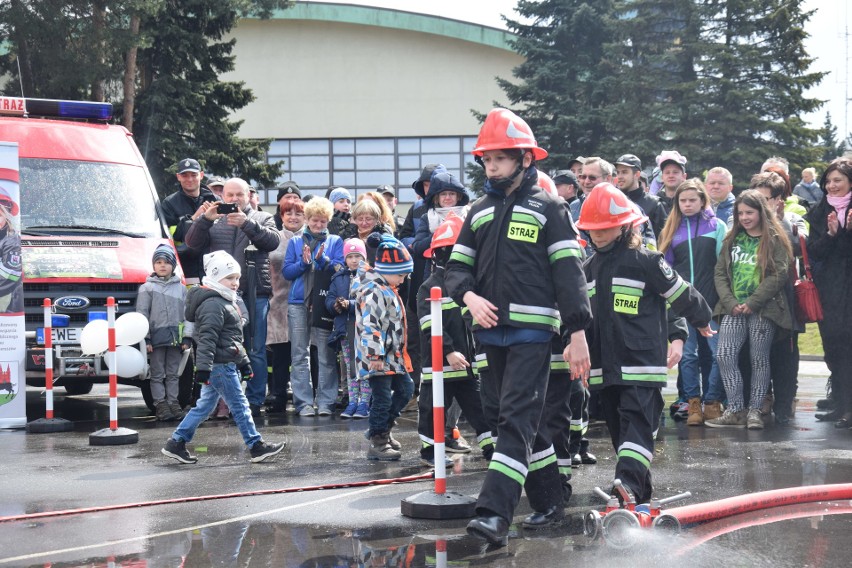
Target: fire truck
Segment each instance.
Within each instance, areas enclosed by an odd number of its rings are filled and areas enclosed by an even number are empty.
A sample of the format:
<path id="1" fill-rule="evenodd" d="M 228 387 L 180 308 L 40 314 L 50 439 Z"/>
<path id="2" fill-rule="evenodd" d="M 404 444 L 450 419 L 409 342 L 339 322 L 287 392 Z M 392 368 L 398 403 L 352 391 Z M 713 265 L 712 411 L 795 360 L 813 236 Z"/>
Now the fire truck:
<path id="1" fill-rule="evenodd" d="M 44 298 L 51 299 L 53 306 L 52 330 L 55 386 L 63 386 L 69 395 L 87 394 L 95 383 L 108 382 L 108 372 L 104 358 L 81 353 L 80 334 L 88 321 L 105 318 L 107 297 L 115 297 L 118 315 L 135 310 L 137 290 L 152 271 L 151 257 L 157 245 L 171 242 L 153 181 L 131 134 L 122 126 L 111 124 L 112 105 L 107 103 L 0 97 L 0 141 L 17 143 L 20 162 L 20 226 L 24 277 L 23 300 L 26 324 L 26 373 L 28 385 L 44 386 Z M 147 404 L 151 406 L 149 381 L 142 375 L 131 378 L 119 378 L 119 382 L 140 387 Z M 192 380 L 182 389 L 183 403 L 188 403 Z"/>

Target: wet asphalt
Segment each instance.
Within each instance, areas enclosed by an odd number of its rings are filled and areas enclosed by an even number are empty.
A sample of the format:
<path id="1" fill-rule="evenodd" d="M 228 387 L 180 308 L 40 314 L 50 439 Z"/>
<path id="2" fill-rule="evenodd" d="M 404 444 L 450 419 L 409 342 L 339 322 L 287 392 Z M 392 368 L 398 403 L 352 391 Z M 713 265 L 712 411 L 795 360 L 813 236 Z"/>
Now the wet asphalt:
<path id="1" fill-rule="evenodd" d="M 266 441 L 286 441 L 288 447 L 272 461 L 253 465 L 236 428 L 230 420 L 210 420 L 200 428 L 190 448 L 200 457 L 196 465 L 182 465 L 161 455 L 160 450 L 175 424 L 157 423 L 145 407 L 138 390 L 126 386 L 119 389 L 119 426 L 139 432 L 137 444 L 114 446 L 89 446 L 89 434 L 108 425 L 107 387 L 98 384 L 89 396 L 66 397 L 56 390 L 56 415 L 74 422 L 73 432 L 50 434 L 0 431 L 0 478 L 4 483 L 0 509 L 0 566 L 458 566 L 560 566 L 579 561 L 594 566 L 649 566 L 682 561 L 694 566 L 844 566 L 852 552 L 852 501 L 820 503 L 744 515 L 683 530 L 679 536 L 640 528 L 628 548 L 616 548 L 583 535 L 582 514 L 605 506 L 592 489 L 611 486 L 615 458 L 603 423 L 592 423 L 588 436 L 599 463 L 574 469 L 574 492 L 566 521 L 557 528 L 537 532 L 522 529 L 520 522 L 531 510 L 523 496 L 506 548 L 491 548 L 465 534 L 466 519 L 444 520 L 413 519 L 400 515 L 400 500 L 433 488 L 432 480 L 367 486 L 365 482 L 420 476 L 430 471 L 419 464 L 415 414 L 403 414 L 394 435 L 404 446 L 400 462 L 380 463 L 366 460 L 365 421 L 269 414 L 257 421 Z M 691 490 L 689 504 L 780 488 L 852 482 L 852 432 L 814 421 L 815 401 L 824 395 L 827 370 L 822 362 L 801 362 L 797 414 L 790 426 L 769 425 L 763 430 L 693 428 L 666 418 L 652 467 L 657 498 Z M 476 452 L 456 457 L 447 489 L 469 497 L 477 494 L 488 463 Z M 26 405 L 30 421 L 44 415 L 44 400 L 40 390 L 29 388 Z M 34 513 L 72 511 L 62 516 L 32 517 Z M 10 522 L 6 517 L 30 515 Z M 463 423 L 462 435 L 472 436 Z"/>

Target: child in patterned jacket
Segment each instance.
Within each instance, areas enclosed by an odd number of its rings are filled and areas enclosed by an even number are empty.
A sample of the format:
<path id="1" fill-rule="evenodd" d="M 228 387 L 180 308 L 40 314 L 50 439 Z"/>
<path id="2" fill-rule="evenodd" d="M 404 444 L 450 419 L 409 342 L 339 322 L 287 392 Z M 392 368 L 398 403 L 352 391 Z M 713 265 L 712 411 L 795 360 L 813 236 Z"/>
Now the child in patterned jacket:
<path id="1" fill-rule="evenodd" d="M 396 290 L 413 270 L 413 261 L 405 246 L 393 236 L 374 233 L 368 238 L 367 246 L 377 249 L 372 270 L 365 273 L 357 289 L 356 322 L 356 355 L 358 376 L 360 380 L 368 380 L 372 391 L 372 398 L 367 435 L 371 443 L 367 459 L 384 461 L 398 460 L 401 456 L 399 443 L 392 437 L 390 432 L 397 417 L 413 395 L 414 385 L 408 373 L 410 366 L 404 355 L 406 339 L 406 322 L 404 304 Z"/>

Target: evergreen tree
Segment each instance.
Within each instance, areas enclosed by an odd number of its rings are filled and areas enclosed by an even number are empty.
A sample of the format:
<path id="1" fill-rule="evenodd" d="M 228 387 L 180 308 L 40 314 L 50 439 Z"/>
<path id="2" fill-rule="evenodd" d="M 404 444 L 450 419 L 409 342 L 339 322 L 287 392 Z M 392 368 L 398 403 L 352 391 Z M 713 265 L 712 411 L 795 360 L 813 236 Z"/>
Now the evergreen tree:
<path id="1" fill-rule="evenodd" d="M 823 125 L 819 132 L 819 140 L 820 138 L 819 148 L 821 151 L 821 155 L 819 159 L 823 162 L 827 163 L 831 161 L 835 158 L 844 154 L 846 150 L 846 143 L 842 140 L 838 142 L 837 135 L 837 130 L 832 121 L 830 112 L 827 111 Z"/>
<path id="2" fill-rule="evenodd" d="M 529 23 L 507 20 L 508 28 L 516 35 L 512 47 L 527 59 L 512 71 L 518 82 L 498 79 L 510 102 L 530 125 L 539 144 L 550 153 L 547 164 L 559 165 L 578 155 L 590 155 L 606 137 L 603 115 L 608 101 L 608 86 L 613 80 L 614 69 L 604 56 L 604 45 L 611 33 L 611 1 L 545 0 L 541 1 L 521 0 L 515 10 Z"/>
<path id="3" fill-rule="evenodd" d="M 10 48 L 0 59 L 0 72 L 12 77 L 2 89 L 5 94 L 20 95 L 22 85 L 27 97 L 112 101 L 118 117 L 131 127 L 161 195 L 171 192 L 174 185 L 173 165 L 186 155 L 198 158 L 209 172 L 224 175 L 237 175 L 269 185 L 280 173 L 280 164 L 266 164 L 266 154 L 270 141 L 241 139 L 237 134 L 241 122 L 228 120 L 230 113 L 244 107 L 255 99 L 243 83 L 221 81 L 218 76 L 233 69 L 234 59 L 231 54 L 235 40 L 222 41 L 241 16 L 269 17 L 274 9 L 288 7 L 288 0 L 93 0 L 13 0 L 0 4 L 0 39 Z M 122 117 L 125 108 L 133 115 Z"/>

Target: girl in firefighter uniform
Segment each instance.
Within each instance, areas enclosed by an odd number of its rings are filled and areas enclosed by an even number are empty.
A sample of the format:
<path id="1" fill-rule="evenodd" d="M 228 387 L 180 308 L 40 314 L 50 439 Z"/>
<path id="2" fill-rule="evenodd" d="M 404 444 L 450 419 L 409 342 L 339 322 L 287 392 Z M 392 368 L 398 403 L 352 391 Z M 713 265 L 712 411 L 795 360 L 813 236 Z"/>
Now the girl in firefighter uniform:
<path id="1" fill-rule="evenodd" d="M 455 302 L 468 308 L 474 321 L 473 330 L 487 358 L 488 372 L 481 388 L 492 390 L 499 403 L 497 429 L 499 437 L 477 501 L 477 517 L 466 526 L 469 533 L 496 545 L 505 545 L 513 517 L 529 472 L 546 469 L 551 472 L 543 483 L 526 485 L 527 495 L 535 511 L 547 511 L 563 501 L 553 445 L 537 453 L 533 443 L 540 430 L 550 369 L 552 340 L 563 325 L 573 340 L 562 356 L 570 361 L 572 373 L 588 372 L 589 361 L 584 330 L 592 320 L 588 300 L 581 292 L 585 284 L 581 263 L 582 254 L 569 212 L 562 201 L 540 190 L 533 161 L 547 157 L 547 152 L 539 148 L 527 123 L 507 109 L 493 109 L 487 116 L 472 154 L 485 166 L 485 195 L 473 204 L 448 262 L 445 279 L 446 289 Z"/>
<path id="2" fill-rule="evenodd" d="M 417 313 L 420 325 L 421 353 L 431 354 L 423 358 L 419 404 L 418 432 L 421 442 L 421 461 L 428 465 L 434 465 L 434 435 L 431 344 L 432 323 L 430 292 L 432 287 L 440 287 L 442 294 L 442 308 L 444 405 L 447 409 L 455 398 L 470 425 L 476 433 L 476 440 L 485 458 L 490 460 L 494 449 L 491 432 L 485 419 L 480 394 L 479 378 L 473 369 L 474 341 L 466 321 L 467 311 L 447 296 L 444 283 L 445 266 L 463 224 L 462 218 L 450 213 L 442 224 L 437 227 L 431 238 L 431 247 L 423 254 L 432 260 L 433 269 L 430 276 L 421 286 L 417 295 Z"/>
<path id="3" fill-rule="evenodd" d="M 577 227 L 589 233 L 596 253 L 584 262 L 588 293 L 594 317 L 592 326 L 586 331 L 591 359 L 589 385 L 591 390 L 598 391 L 604 415 L 618 459 L 615 474 L 640 503 L 649 502 L 652 492 L 650 467 L 654 454 L 654 433 L 658 429 L 663 405 L 661 389 L 667 383 L 667 370 L 679 361 L 687 331 L 684 326 L 672 327 L 667 322 L 667 304 L 706 337 L 715 333 L 709 328 L 712 312 L 703 297 L 671 268 L 660 253 L 642 248 L 641 239 L 632 232 L 634 224 L 648 219 L 631 207 L 628 198 L 610 183 L 601 183 L 594 187 L 583 206 Z M 667 353 L 667 342 L 672 344 Z"/>

